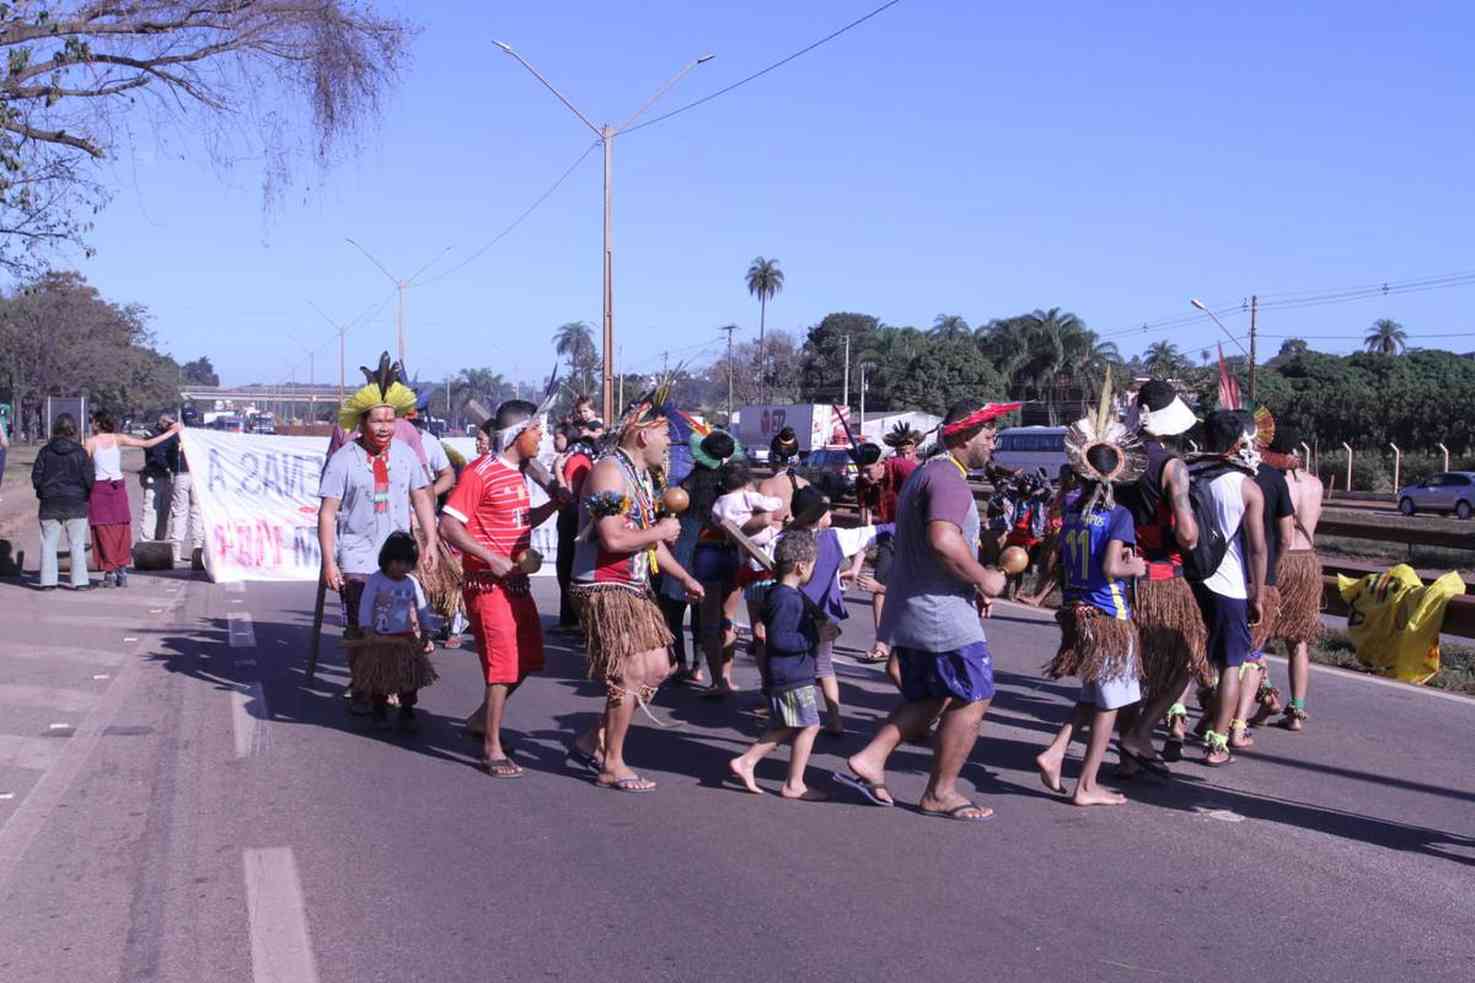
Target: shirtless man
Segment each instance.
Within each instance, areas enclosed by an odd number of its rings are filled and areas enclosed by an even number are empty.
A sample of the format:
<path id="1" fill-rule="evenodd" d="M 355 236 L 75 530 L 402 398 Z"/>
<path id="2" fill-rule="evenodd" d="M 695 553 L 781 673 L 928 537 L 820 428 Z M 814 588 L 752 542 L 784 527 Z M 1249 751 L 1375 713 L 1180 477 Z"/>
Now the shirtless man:
<path id="1" fill-rule="evenodd" d="M 1282 606 L 1270 637 L 1285 641 L 1290 650 L 1289 669 L 1291 698 L 1280 725 L 1293 732 L 1301 731 L 1307 716 L 1305 709 L 1309 680 L 1309 644 L 1321 638 L 1322 568 L 1314 546 L 1314 537 L 1321 514 L 1324 491 L 1322 483 L 1313 473 L 1305 470 L 1298 446 L 1298 435 L 1289 427 L 1280 424 L 1264 459 L 1284 469 L 1294 513 L 1291 533 L 1277 567 Z"/>

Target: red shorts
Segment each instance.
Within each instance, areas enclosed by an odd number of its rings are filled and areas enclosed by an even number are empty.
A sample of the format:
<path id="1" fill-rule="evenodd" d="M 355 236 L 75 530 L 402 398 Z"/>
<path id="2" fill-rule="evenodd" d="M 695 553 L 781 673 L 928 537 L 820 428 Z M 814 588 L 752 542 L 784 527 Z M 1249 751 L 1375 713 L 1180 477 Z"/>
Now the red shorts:
<path id="1" fill-rule="evenodd" d="M 466 611 L 476 642 L 486 684 L 515 684 L 531 673 L 544 668 L 544 648 L 542 628 L 535 602 L 530 594 L 511 594 L 501 589 L 494 588 L 463 593 Z"/>

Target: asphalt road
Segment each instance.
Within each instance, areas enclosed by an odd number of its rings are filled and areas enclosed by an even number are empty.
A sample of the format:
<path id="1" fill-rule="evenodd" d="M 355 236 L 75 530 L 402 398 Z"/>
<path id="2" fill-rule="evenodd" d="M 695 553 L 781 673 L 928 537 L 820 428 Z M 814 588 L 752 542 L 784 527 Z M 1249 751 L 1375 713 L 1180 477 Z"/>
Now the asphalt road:
<path id="1" fill-rule="evenodd" d="M 628 980 L 1131 979 L 1470 980 L 1475 973 L 1475 770 L 1468 765 L 1475 703 L 1324 669 L 1315 672 L 1307 732 L 1258 731 L 1259 747 L 1220 771 L 1184 762 L 1170 784 L 1131 784 L 1125 808 L 1078 810 L 1043 790 L 1031 761 L 1069 710 L 1073 688 L 1038 677 L 1058 634 L 1040 613 L 1000 604 L 989 630 L 1002 688 L 963 778 L 997 816 L 976 826 L 922 817 L 911 808 L 924 784 L 927 752 L 906 746 L 894 757 L 891 784 L 903 806 L 880 810 L 844 794 L 823 805 L 744 795 L 721 783 L 725 763 L 759 728 L 745 708 L 709 704 L 689 690 L 662 691 L 655 712 L 671 729 L 638 726 L 628 756 L 661 787 L 644 797 L 601 790 L 563 762 L 565 742 L 600 706 L 579 654 L 551 641 L 549 667 L 514 697 L 508 720 L 526 778 L 502 782 L 480 775 L 458 723 L 480 697 L 475 654 L 448 650 L 434 656 L 443 680 L 424 692 L 419 737 L 372 733 L 344 712 L 342 656 L 330 640 L 317 681 L 304 684 L 312 587 L 253 583 L 237 591 L 180 576 L 135 575 L 129 590 L 46 594 L 0 585 L 0 980 L 193 981 Z M 882 676 L 842 654 L 839 662 L 850 737 L 819 744 L 810 775 L 821 786 L 895 701 Z M 841 646 L 852 653 L 869 644 L 869 610 L 857 602 Z M 787 759 L 784 751 L 760 768 L 760 783 L 776 789 Z M 552 581 L 538 580 L 539 604 L 551 612 Z M 744 660 L 740 679 L 751 687 L 757 675 Z"/>

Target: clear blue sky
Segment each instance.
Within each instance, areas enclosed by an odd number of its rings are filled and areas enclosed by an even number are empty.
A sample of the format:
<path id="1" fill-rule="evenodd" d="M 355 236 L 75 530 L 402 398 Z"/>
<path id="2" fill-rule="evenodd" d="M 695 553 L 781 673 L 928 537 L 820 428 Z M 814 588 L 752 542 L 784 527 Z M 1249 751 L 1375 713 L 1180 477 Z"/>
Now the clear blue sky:
<path id="1" fill-rule="evenodd" d="M 906 0 L 870 22 L 752 84 L 615 143 L 616 330 L 624 368 L 650 370 L 668 347 L 710 356 L 723 323 L 755 338 L 759 315 L 741 280 L 754 255 L 778 257 L 789 279 L 770 309 L 769 326 L 798 332 L 832 310 L 865 311 L 893 324 L 927 326 L 938 313 L 960 313 L 973 323 L 1049 305 L 1070 309 L 1103 335 L 1185 312 L 1190 294 L 1221 305 L 1248 295 L 1317 290 L 1475 269 L 1475 128 L 1469 49 L 1475 15 L 1467 4 L 1284 4 L 1070 3 L 1042 6 Z M 390 282 L 343 239 L 352 235 L 397 273 L 410 273 L 451 244 L 443 270 L 480 247 L 544 190 L 592 139 L 583 126 L 491 41 L 507 39 L 597 122 L 622 120 L 689 57 L 715 52 L 662 106 L 669 109 L 746 75 L 857 17 L 881 0 L 496 4 L 434 0 L 404 6 L 422 28 L 407 75 L 357 159 L 296 189 L 280 209 L 264 216 L 258 179 L 247 166 L 222 174 L 200 158 L 174 159 L 146 144 L 115 168 L 119 194 L 96 222 L 97 255 L 79 266 L 109 297 L 150 306 L 161 348 L 185 359 L 208 353 L 229 383 L 307 376 L 307 351 L 317 350 L 317 379 L 336 379 L 336 338 L 306 302 L 347 320 L 392 293 Z M 554 360 L 548 335 L 565 320 L 600 321 L 600 165 L 597 151 L 516 232 L 458 274 L 409 293 L 410 366 L 426 376 L 487 364 L 521 379 L 539 377 Z M 1469 331 L 1470 337 L 1426 341 L 1427 346 L 1475 350 L 1475 286 L 1262 315 L 1265 335 L 1346 336 L 1312 343 L 1344 352 L 1376 317 L 1396 317 L 1412 335 Z M 349 336 L 349 370 L 393 344 L 393 305 Z M 1116 339 L 1128 355 L 1165 334 L 1194 356 L 1217 332 L 1201 324 Z"/>

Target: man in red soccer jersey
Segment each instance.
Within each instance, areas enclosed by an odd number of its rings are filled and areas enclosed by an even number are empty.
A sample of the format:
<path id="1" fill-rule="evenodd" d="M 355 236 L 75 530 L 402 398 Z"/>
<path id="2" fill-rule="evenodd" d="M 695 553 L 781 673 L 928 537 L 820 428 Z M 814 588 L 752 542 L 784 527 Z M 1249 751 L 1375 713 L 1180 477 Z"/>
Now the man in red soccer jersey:
<path id="1" fill-rule="evenodd" d="M 463 553 L 465 610 L 476 639 L 486 685 L 482 769 L 495 778 L 517 778 L 525 772 L 504 753 L 499 732 L 509 697 L 529 674 L 544 668 L 543 634 L 528 578 L 532 563 L 513 561 L 530 547 L 531 531 L 560 508 L 558 496 L 532 510 L 523 469 L 536 456 L 544 433 L 537 406 L 521 399 L 503 402 L 491 423 L 492 452 L 467 466 L 442 511 L 441 534 Z"/>

